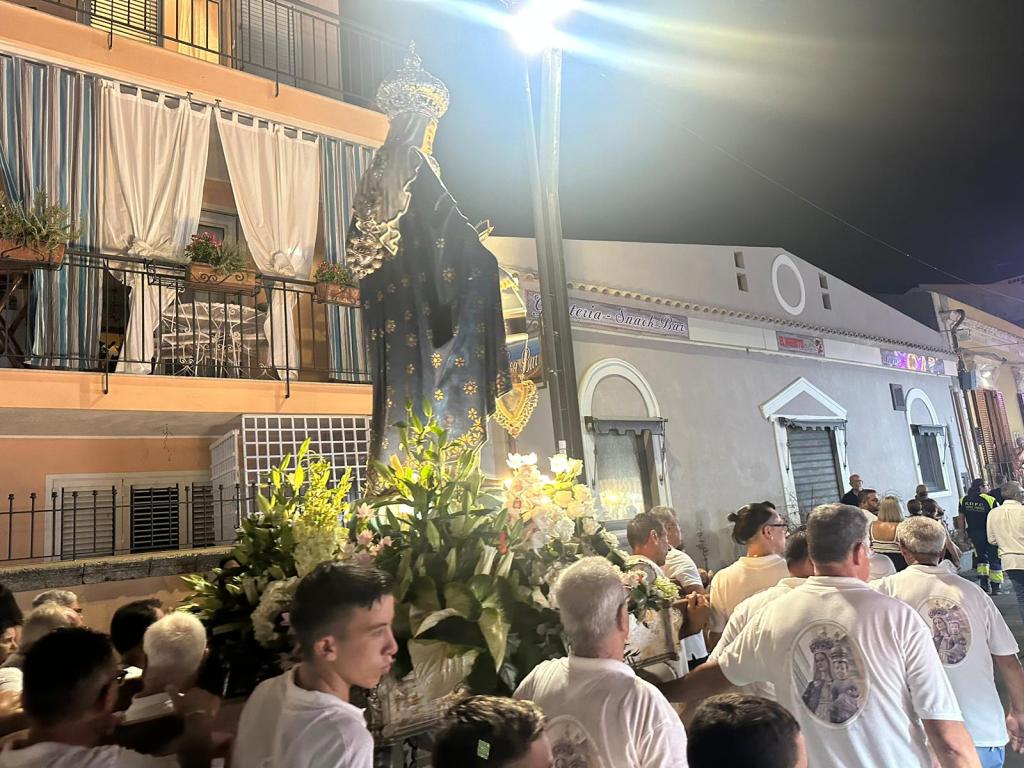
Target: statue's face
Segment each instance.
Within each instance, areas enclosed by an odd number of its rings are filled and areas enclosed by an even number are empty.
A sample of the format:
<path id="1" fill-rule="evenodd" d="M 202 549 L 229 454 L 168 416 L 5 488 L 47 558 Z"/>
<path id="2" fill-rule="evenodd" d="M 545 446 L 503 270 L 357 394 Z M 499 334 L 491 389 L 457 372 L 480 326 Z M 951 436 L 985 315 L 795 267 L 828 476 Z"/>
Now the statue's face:
<path id="1" fill-rule="evenodd" d="M 833 665 L 834 674 L 837 679 L 843 680 L 847 679 L 849 672 L 849 667 L 847 661 L 839 659 L 835 661 Z"/>

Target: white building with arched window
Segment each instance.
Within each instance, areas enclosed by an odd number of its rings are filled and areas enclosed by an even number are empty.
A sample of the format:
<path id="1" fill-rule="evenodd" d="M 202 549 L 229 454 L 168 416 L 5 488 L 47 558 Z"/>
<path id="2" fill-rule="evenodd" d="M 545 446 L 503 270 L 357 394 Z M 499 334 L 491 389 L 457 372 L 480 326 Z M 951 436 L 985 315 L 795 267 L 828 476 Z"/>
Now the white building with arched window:
<path id="1" fill-rule="evenodd" d="M 961 418 L 951 396 L 958 370 L 947 337 L 779 248 L 566 241 L 565 248 L 587 474 L 610 525 L 622 527 L 633 514 L 656 504 L 669 504 L 679 511 L 691 556 L 715 569 L 735 557 L 726 516 L 745 502 L 771 500 L 797 522 L 818 504 L 837 500 L 848 490 L 848 475 L 859 473 L 868 487 L 908 500 L 921 482 L 952 518 L 961 492 L 964 471 Z M 532 239 L 492 238 L 487 243 L 507 270 L 517 277 L 529 322 L 542 316 Z M 540 405 L 517 445 L 543 455 L 554 452 L 549 403 L 542 388 Z M 497 426 L 491 429 L 495 464 L 506 445 Z"/>

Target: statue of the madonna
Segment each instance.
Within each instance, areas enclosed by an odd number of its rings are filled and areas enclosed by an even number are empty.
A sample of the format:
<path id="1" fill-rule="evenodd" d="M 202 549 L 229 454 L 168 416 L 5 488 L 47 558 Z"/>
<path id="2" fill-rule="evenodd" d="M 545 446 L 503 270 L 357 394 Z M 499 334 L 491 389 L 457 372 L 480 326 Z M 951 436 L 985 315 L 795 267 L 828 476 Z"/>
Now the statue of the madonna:
<path id="1" fill-rule="evenodd" d="M 378 88 L 377 103 L 390 119 L 389 133 L 358 186 L 348 238 L 347 261 L 360 278 L 363 323 L 373 379 L 374 395 L 370 457 L 385 461 L 398 449 L 395 423 L 402 420 L 409 401 L 421 416 L 424 401 L 429 401 L 436 417 L 453 437 L 475 446 L 486 438 L 485 424 L 498 398 L 510 388 L 497 263 L 442 182 L 431 149 L 438 121 L 448 109 L 449 97 L 445 84 L 425 71 L 412 48 L 402 67 Z"/>

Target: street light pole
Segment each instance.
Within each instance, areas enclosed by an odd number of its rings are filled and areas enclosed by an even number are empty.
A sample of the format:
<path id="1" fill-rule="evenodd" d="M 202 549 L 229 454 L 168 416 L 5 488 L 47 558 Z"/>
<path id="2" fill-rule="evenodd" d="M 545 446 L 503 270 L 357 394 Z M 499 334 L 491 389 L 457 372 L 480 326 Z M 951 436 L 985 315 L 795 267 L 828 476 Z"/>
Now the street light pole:
<path id="1" fill-rule="evenodd" d="M 532 93 L 528 65 L 526 69 L 527 138 L 535 236 L 542 307 L 541 318 L 541 343 L 544 374 L 551 404 L 554 438 L 557 446 L 574 458 L 584 458 L 577 383 L 566 280 L 558 188 L 559 176 L 562 50 L 549 46 L 543 51 L 541 65 L 541 125 L 539 150 L 536 134 Z"/>

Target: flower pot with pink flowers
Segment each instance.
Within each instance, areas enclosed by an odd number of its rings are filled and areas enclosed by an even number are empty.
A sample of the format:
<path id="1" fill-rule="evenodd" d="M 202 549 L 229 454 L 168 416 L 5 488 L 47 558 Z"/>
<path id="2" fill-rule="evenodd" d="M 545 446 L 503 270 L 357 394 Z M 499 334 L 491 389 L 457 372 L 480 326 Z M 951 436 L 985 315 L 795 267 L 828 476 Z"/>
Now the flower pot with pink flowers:
<path id="1" fill-rule="evenodd" d="M 342 264 L 323 262 L 319 266 L 314 276 L 315 284 L 314 290 L 318 302 L 347 306 L 359 306 L 360 300 L 360 294 L 358 286 L 358 280 L 353 270 Z"/>
<path id="2" fill-rule="evenodd" d="M 184 253 L 189 261 L 186 273 L 186 282 L 192 290 L 234 294 L 255 294 L 258 290 L 257 272 L 249 267 L 251 262 L 245 249 L 240 246 L 223 242 L 210 232 L 204 232 L 193 236 Z"/>

